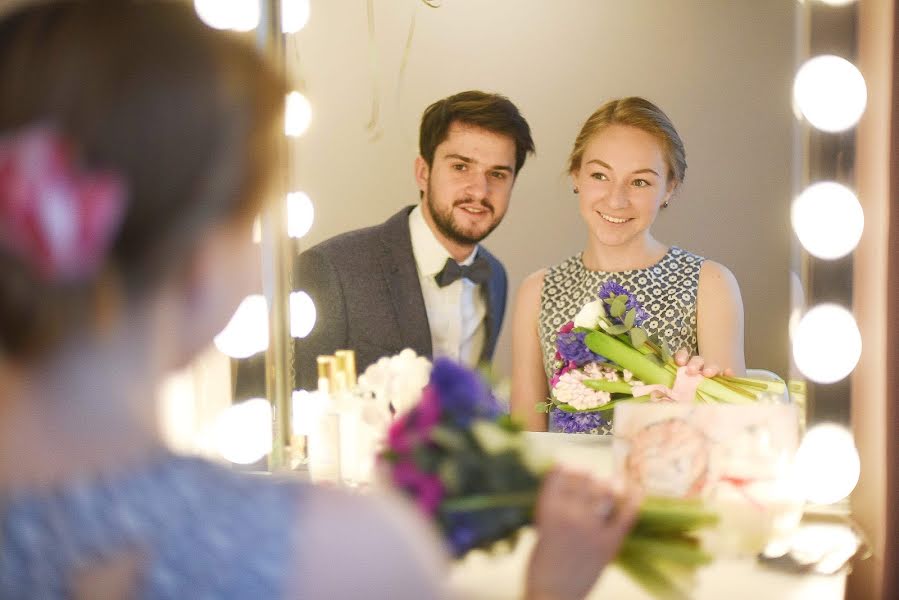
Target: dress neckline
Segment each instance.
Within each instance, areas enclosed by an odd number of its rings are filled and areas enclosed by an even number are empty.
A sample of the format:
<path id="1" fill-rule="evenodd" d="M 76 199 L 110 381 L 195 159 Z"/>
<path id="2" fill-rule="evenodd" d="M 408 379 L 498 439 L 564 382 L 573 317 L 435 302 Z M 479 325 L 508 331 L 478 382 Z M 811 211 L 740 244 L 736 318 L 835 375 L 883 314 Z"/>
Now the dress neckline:
<path id="1" fill-rule="evenodd" d="M 652 264 L 642 268 L 617 271 L 606 271 L 589 269 L 583 261 L 583 251 L 579 253 L 574 257 L 576 263 L 580 270 L 590 274 L 605 275 L 623 275 L 648 271 L 660 265 L 679 250 L 676 246 L 670 246 L 663 256 L 659 260 Z"/>

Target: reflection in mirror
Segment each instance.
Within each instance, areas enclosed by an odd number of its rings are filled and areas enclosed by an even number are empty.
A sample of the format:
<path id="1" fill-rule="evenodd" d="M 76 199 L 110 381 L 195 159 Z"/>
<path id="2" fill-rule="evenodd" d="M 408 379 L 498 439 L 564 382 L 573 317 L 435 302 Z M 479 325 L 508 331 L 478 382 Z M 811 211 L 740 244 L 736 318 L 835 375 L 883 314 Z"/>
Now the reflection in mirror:
<path id="1" fill-rule="evenodd" d="M 314 124 L 294 146 L 291 189 L 305 191 L 315 202 L 315 223 L 302 242 L 304 249 L 341 232 L 380 223 L 403 206 L 417 203 L 417 187 L 411 174 L 421 113 L 432 101 L 472 87 L 505 94 L 519 107 L 531 125 L 538 152 L 517 177 L 507 218 L 484 243 L 507 266 L 511 295 L 526 274 L 579 252 L 586 236 L 564 163 L 582 121 L 606 99 L 637 94 L 657 102 L 673 120 L 686 145 L 688 167 L 685 183 L 670 207 L 656 222 L 654 234 L 665 243 L 683 247 L 731 267 L 740 285 L 745 307 L 746 366 L 787 374 L 790 251 L 789 212 L 793 163 L 789 93 L 794 67 L 794 8 L 790 3 L 764 2 L 714 6 L 698 2 L 666 6 L 653 2 L 634 2 L 610 7 L 593 3 L 452 2 L 434 8 L 412 1 L 403 5 L 348 12 L 329 2 L 316 7 L 315 18 L 288 45 L 289 65 L 304 84 L 303 92 L 317 108 Z M 496 352 L 497 371 L 511 372 L 509 311 Z M 311 355 L 296 360 L 315 361 Z"/>

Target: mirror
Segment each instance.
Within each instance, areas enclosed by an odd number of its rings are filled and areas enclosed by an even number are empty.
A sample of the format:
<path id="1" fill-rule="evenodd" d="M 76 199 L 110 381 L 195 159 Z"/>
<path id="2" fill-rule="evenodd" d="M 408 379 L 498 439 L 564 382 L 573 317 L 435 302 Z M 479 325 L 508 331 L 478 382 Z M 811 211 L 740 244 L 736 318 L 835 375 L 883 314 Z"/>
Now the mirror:
<path id="1" fill-rule="evenodd" d="M 403 206 L 419 201 L 412 173 L 421 113 L 431 102 L 461 90 L 475 88 L 507 94 L 530 122 L 538 151 L 520 172 L 506 219 L 484 244 L 507 265 L 512 294 L 526 274 L 580 252 L 586 236 L 564 166 L 575 136 L 586 117 L 605 100 L 623 95 L 643 95 L 666 110 L 686 143 L 688 167 L 685 185 L 654 225 L 657 238 L 721 262 L 733 271 L 741 286 L 745 310 L 747 366 L 788 374 L 788 341 L 790 237 L 789 214 L 794 164 L 790 94 L 794 69 L 794 5 L 780 0 L 734 3 L 632 1 L 624 3 L 522 0 L 429 2 L 413 0 L 387 5 L 369 2 L 349 11 L 338 3 L 318 3 L 307 27 L 288 41 L 288 67 L 313 105 L 314 117 L 309 131 L 294 143 L 290 187 L 307 192 L 315 205 L 315 222 L 301 244 L 304 249 L 337 233 L 382 222 Z M 498 372 L 509 374 L 511 296 L 496 356 Z"/>

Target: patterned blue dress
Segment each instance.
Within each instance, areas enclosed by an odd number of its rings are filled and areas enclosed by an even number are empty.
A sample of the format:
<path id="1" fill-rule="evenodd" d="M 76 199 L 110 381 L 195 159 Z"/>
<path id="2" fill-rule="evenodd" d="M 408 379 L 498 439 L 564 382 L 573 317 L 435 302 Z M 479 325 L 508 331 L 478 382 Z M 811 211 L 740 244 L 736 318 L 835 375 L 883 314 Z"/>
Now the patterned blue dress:
<path id="1" fill-rule="evenodd" d="M 265 599 L 286 597 L 288 576 L 295 552 L 291 532 L 303 488 L 301 483 L 234 472 L 207 461 L 162 452 L 144 467 L 104 479 L 87 480 L 38 493 L 0 495 L 0 599 L 54 599 L 71 598 L 73 578 L 81 569 L 136 552 L 141 565 L 133 597 L 147 599 Z"/>
<path id="2" fill-rule="evenodd" d="M 548 269 L 544 279 L 538 328 L 538 334 L 542 350 L 544 367 L 548 382 L 560 365 L 555 358 L 556 335 L 561 326 L 572 320 L 584 305 L 597 299 L 600 286 L 609 281 L 616 281 L 633 293 L 650 316 L 642 325 L 649 334 L 659 333 L 673 350 L 685 347 L 696 353 L 698 349 L 696 307 L 700 269 L 705 258 L 673 246 L 657 263 L 646 268 L 617 272 L 592 271 L 586 268 L 580 254 L 570 257 L 561 263 Z M 593 433 L 604 434 L 612 433 L 610 421 L 596 429 Z M 561 431 L 551 413 L 549 431 Z"/>

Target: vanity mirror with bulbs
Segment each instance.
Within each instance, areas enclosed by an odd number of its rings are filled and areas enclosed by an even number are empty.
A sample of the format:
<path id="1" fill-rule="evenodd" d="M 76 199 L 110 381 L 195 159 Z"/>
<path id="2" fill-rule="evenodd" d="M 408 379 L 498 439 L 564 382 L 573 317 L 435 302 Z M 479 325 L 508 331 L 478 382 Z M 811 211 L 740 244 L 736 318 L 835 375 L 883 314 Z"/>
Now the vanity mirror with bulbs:
<path id="1" fill-rule="evenodd" d="M 848 376 L 858 359 L 861 341 L 851 311 L 851 252 L 863 231 L 864 218 L 854 194 L 854 126 L 865 107 L 865 82 L 854 65 L 858 8 L 852 3 L 769 0 L 724 3 L 632 1 L 628 3 L 447 0 L 408 0 L 387 5 L 370 0 L 348 7 L 338 2 L 283 2 L 302 7 L 299 17 L 283 13 L 283 35 L 267 19 L 281 2 L 261 2 L 254 26 L 252 15 L 217 16 L 215 6 L 196 0 L 197 12 L 212 24 L 248 30 L 276 54 L 297 88 L 288 101 L 284 158 L 288 166 L 280 207 L 259 222 L 266 278 L 258 296 L 246 300 L 213 349 L 190 371 L 175 378 L 163 395 L 166 427 L 175 445 L 261 467 L 285 468 L 292 435 L 291 361 L 316 361 L 314 356 L 289 356 L 289 338 L 306 336 L 315 323 L 315 310 L 300 281 L 290 281 L 291 258 L 298 252 L 339 233 L 382 222 L 400 208 L 419 201 L 412 170 L 421 111 L 434 100 L 468 88 L 507 94 L 529 121 L 538 150 L 517 178 L 508 215 L 484 244 L 507 266 L 511 296 L 495 359 L 496 373 L 511 373 L 510 301 L 524 276 L 580 251 L 584 232 L 564 163 L 581 122 L 607 98 L 639 94 L 656 102 L 672 119 L 686 144 L 688 167 L 684 186 L 655 223 L 656 238 L 728 265 L 739 283 L 744 305 L 746 367 L 774 372 L 788 382 L 808 430 L 827 421 L 844 429 L 823 428 L 811 438 L 831 450 L 842 441 L 837 457 L 847 464 L 843 489 L 816 490 L 845 516 L 859 461 L 851 439 L 844 436 L 850 413 Z M 235 386 L 232 376 L 240 360 L 265 362 L 267 380 Z M 232 401 L 243 411 L 239 418 L 216 416 Z M 839 597 L 842 582 L 817 597 Z"/>

